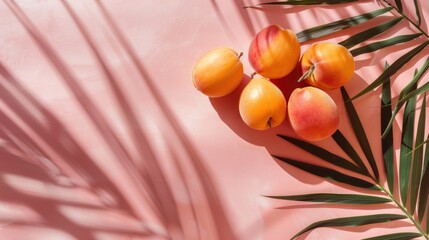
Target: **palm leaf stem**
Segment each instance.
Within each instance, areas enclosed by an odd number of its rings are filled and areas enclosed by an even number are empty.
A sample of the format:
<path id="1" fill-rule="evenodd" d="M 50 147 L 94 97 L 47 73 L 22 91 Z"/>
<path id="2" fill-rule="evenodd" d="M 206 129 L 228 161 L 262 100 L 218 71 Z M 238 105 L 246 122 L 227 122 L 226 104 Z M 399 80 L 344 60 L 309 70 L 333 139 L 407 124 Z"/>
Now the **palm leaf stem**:
<path id="1" fill-rule="evenodd" d="M 421 28 L 419 24 L 414 22 L 399 9 L 395 6 L 391 4 L 385 0 L 383 0 L 382 3 L 386 4 L 390 7 L 391 7 L 396 10 L 395 11 L 406 19 L 417 29 L 422 33 L 428 38 L 429 38 L 428 32 L 427 34 L 422 28 Z"/>
<path id="2" fill-rule="evenodd" d="M 413 216 L 403 204 L 398 200 L 395 197 L 389 190 L 385 188 L 383 184 L 380 183 L 380 181 L 370 174 L 367 176 L 375 183 L 375 187 L 379 189 L 382 193 L 386 194 L 389 199 L 396 205 L 400 208 L 400 209 L 411 221 L 422 236 L 427 240 L 429 240 L 429 235 L 426 233 L 421 225 Z"/>
<path id="3" fill-rule="evenodd" d="M 420 224 L 407 209 L 406 207 L 402 205 L 402 203 L 395 198 L 386 188 L 375 179 L 373 177 L 373 179 L 377 184 L 376 186 L 380 188 L 382 192 L 384 192 L 403 212 L 411 221 L 415 226 L 422 236 L 427 240 L 429 240 L 429 237 L 425 232 L 423 228 Z"/>

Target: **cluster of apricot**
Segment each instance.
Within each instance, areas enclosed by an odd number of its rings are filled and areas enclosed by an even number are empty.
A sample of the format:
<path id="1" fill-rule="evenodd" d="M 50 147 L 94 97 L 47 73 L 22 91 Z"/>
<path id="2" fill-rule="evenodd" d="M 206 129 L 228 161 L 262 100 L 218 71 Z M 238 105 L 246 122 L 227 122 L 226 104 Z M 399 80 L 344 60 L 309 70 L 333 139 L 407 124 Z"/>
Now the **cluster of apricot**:
<path id="1" fill-rule="evenodd" d="M 239 108 L 240 116 L 249 127 L 259 130 L 264 130 L 278 126 L 288 117 L 291 126 L 298 136 L 308 141 L 319 141 L 332 135 L 338 129 L 339 119 L 337 105 L 326 91 L 336 89 L 347 83 L 352 77 L 354 73 L 354 58 L 345 47 L 336 43 L 326 42 L 315 43 L 308 47 L 301 57 L 301 46 L 295 33 L 288 29 L 284 29 L 278 25 L 271 25 L 258 32 L 251 42 L 248 53 L 248 57 L 250 64 L 259 76 L 252 79 L 244 88 L 240 95 Z M 194 66 L 192 74 L 194 86 L 204 94 L 210 97 L 221 97 L 230 93 L 238 87 L 243 78 L 243 65 L 240 59 L 241 55 L 229 48 L 223 47 L 214 49 L 203 55 Z M 295 88 L 287 100 L 281 89 L 270 80 L 282 78 L 288 76 L 297 66 L 302 72 L 302 77 L 297 81 L 306 80 L 307 86 L 300 88 Z"/>

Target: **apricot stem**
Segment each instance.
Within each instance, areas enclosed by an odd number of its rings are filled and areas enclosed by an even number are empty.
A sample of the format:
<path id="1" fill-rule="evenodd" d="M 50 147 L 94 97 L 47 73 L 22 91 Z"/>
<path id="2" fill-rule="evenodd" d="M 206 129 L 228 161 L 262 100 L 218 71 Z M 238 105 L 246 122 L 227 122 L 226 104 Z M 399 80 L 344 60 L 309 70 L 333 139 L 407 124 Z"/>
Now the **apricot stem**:
<path id="1" fill-rule="evenodd" d="M 270 130 L 272 127 L 271 122 L 272 118 L 270 117 L 267 122 L 269 126 Z"/>
<path id="2" fill-rule="evenodd" d="M 251 77 L 252 80 L 254 77 L 257 73 L 258 72 L 253 72 L 250 77 Z"/>
<path id="3" fill-rule="evenodd" d="M 313 65 L 311 65 L 309 69 L 299 78 L 297 82 L 300 82 L 310 77 L 313 73 L 315 69 L 315 66 Z"/>
<path id="4" fill-rule="evenodd" d="M 238 56 L 238 60 L 239 59 L 243 56 L 243 52 L 240 52 Z"/>

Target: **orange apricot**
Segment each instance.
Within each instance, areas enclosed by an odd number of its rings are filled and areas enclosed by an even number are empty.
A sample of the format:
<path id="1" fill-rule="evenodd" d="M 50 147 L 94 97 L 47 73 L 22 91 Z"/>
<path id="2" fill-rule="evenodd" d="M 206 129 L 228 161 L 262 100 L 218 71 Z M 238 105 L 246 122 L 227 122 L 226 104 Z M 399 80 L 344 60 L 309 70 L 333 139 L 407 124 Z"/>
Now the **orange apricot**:
<path id="1" fill-rule="evenodd" d="M 206 53 L 197 60 L 193 67 L 192 73 L 193 83 L 197 90 L 210 97 L 221 97 L 230 93 L 238 87 L 243 77 L 243 65 L 240 60 L 241 54 L 239 55 L 232 49 L 225 47 L 221 47 L 212 50 Z"/>
<path id="2" fill-rule="evenodd" d="M 261 76 L 272 79 L 282 78 L 292 72 L 299 60 L 300 56 L 300 44 L 295 33 L 288 29 L 284 29 L 278 25 L 271 25 L 259 31 L 253 39 L 250 45 L 248 55 L 249 61 L 254 70 Z"/>
<path id="3" fill-rule="evenodd" d="M 307 79 L 307 84 L 326 90 L 337 89 L 350 81 L 354 73 L 355 65 L 353 57 L 346 47 L 336 43 L 326 42 L 319 42 L 311 45 L 304 53 L 300 61 L 301 69 L 305 73 L 301 79 Z"/>
<path id="4" fill-rule="evenodd" d="M 298 88 L 293 91 L 288 102 L 288 112 L 289 120 L 293 129 L 298 136 L 308 141 L 317 141 L 325 139 L 329 137 L 338 129 L 339 121 L 339 117 L 336 103 L 334 101 L 327 93 L 320 89 L 310 86 L 308 87 Z"/>
<path id="5" fill-rule="evenodd" d="M 283 122 L 286 116 L 286 111 L 287 105 L 286 100 L 281 90 L 268 79 L 266 78 L 260 77 L 251 80 L 244 88 L 240 96 L 239 103 L 239 113 L 244 122 L 251 128 L 259 130 L 264 130 L 278 126 Z"/>

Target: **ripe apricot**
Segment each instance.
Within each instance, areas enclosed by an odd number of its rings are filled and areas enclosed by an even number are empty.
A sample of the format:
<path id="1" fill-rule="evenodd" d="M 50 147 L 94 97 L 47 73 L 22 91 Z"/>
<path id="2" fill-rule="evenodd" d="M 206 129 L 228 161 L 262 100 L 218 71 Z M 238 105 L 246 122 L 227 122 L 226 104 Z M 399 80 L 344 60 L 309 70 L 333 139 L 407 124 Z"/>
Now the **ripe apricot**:
<path id="1" fill-rule="evenodd" d="M 221 47 L 212 50 L 206 53 L 197 60 L 193 67 L 192 73 L 193 83 L 197 90 L 210 97 L 221 97 L 230 93 L 238 87 L 243 77 L 243 65 L 240 60 L 241 54 L 239 55 L 232 49 L 225 47 Z"/>
<path id="2" fill-rule="evenodd" d="M 264 130 L 278 126 L 284 121 L 286 114 L 287 103 L 282 91 L 267 78 L 260 77 L 251 80 L 245 87 L 240 95 L 239 106 L 239 113 L 244 122 L 251 128 L 259 130 Z"/>
<path id="3" fill-rule="evenodd" d="M 253 39 L 250 45 L 248 58 L 251 65 L 256 72 L 260 75 L 267 78 L 274 79 L 281 78 L 289 74 L 296 66 L 299 60 L 301 50 L 300 49 L 300 44 L 294 32 L 288 29 L 284 29 L 278 25 L 271 25 L 259 31 Z"/>
<path id="4" fill-rule="evenodd" d="M 288 102 L 288 114 L 291 125 L 296 134 L 307 141 L 318 141 L 329 137 L 338 129 L 339 117 L 336 103 L 334 101 L 327 93 L 320 89 L 310 86 L 308 87 L 298 88 L 293 91 Z"/>
<path id="5" fill-rule="evenodd" d="M 319 42 L 311 45 L 304 53 L 300 61 L 301 69 L 305 73 L 302 79 L 307 79 L 307 84 L 326 90 L 337 89 L 350 81 L 354 73 L 355 65 L 353 57 L 346 47 L 336 43 L 326 42 Z"/>

